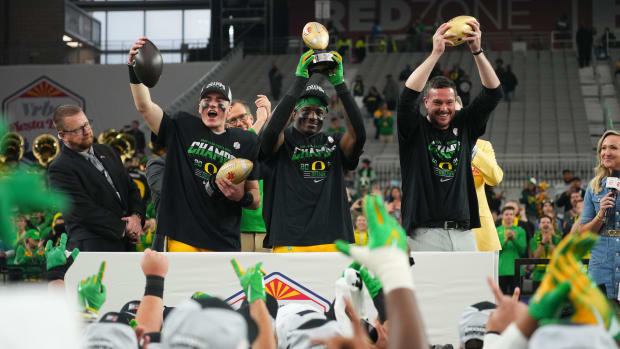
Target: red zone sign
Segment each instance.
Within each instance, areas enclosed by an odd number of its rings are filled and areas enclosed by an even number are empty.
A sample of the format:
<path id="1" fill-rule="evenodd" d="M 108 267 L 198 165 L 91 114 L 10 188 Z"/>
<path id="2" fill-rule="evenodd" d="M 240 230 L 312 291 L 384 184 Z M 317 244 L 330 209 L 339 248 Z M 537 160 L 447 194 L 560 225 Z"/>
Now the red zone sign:
<path id="1" fill-rule="evenodd" d="M 49 78 L 45 76 L 42 76 L 23 87 L 4 99 L 2 103 L 2 113 L 10 131 L 16 131 L 25 138 L 30 146 L 36 136 L 45 133 L 56 134 L 52 119 L 53 114 L 57 107 L 64 104 L 70 104 L 77 105 L 85 110 L 85 101 L 82 97 Z"/>
<path id="2" fill-rule="evenodd" d="M 325 312 L 329 309 L 331 303 L 327 300 L 309 289 L 281 273 L 274 272 L 267 275 L 264 279 L 266 291 L 278 301 L 278 305 L 281 306 L 291 302 L 296 303 L 305 303 Z M 245 296 L 242 290 L 224 300 L 234 308 L 239 308 Z"/>

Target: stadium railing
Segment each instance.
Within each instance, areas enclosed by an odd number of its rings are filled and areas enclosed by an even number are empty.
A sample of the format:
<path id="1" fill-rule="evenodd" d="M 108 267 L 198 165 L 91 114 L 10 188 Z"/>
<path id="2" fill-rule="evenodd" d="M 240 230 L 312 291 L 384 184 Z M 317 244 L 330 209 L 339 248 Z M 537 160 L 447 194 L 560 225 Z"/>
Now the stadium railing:
<path id="1" fill-rule="evenodd" d="M 496 154 L 497 161 L 504 174 L 503 179 L 499 186 L 503 188 L 522 188 L 526 180 L 533 177 L 539 181 L 546 181 L 548 185 L 553 185 L 561 182 L 561 174 L 564 169 L 570 169 L 576 176 L 581 178 L 584 185 L 588 179 L 592 177 L 595 164 L 595 158 L 594 154 Z M 376 156 L 372 161 L 372 166 L 375 170 L 377 177 L 378 183 L 386 183 L 392 180 L 401 180 L 400 164 L 398 154 Z"/>

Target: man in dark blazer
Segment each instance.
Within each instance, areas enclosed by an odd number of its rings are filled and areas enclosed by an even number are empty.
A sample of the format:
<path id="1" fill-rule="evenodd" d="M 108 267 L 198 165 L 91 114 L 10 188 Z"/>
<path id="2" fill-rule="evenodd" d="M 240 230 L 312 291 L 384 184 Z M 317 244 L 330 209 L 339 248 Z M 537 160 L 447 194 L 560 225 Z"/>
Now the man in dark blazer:
<path id="1" fill-rule="evenodd" d="M 64 105 L 57 108 L 54 114 L 53 119 L 59 137 L 62 141 L 60 155 L 51 164 L 48 171 L 49 182 L 52 187 L 66 194 L 70 200 L 69 212 L 64 212 L 65 224 L 69 239 L 68 246 L 70 250 L 76 247 L 84 251 L 135 251 L 135 245 L 142 233 L 142 218 L 145 212 L 145 207 L 141 200 L 138 188 L 126 171 L 117 153 L 107 145 L 93 144 L 94 138 L 90 123 L 80 106 Z"/>

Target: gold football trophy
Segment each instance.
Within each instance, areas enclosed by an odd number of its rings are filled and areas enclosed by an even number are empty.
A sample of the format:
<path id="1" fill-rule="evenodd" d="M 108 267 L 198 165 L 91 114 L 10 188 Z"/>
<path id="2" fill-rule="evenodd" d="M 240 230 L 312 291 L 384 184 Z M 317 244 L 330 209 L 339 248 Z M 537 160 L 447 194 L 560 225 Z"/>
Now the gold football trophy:
<path id="1" fill-rule="evenodd" d="M 476 21 L 476 18 L 469 16 L 462 15 L 464 16 L 458 16 L 451 19 L 448 23 L 452 27 L 446 31 L 446 34 L 454 34 L 457 36 L 447 39 L 447 40 L 451 41 L 454 46 L 457 46 L 465 42 L 462 40 L 468 36 L 463 31 L 473 31 L 473 29 L 466 21 Z"/>
<path id="2" fill-rule="evenodd" d="M 329 34 L 325 26 L 317 22 L 309 22 L 303 27 L 302 38 L 305 44 L 310 48 L 314 50 L 313 59 L 311 63 L 309 64 L 308 69 L 310 73 L 317 73 L 326 72 L 335 68 L 337 64 L 333 59 L 333 55 L 325 50 L 329 42 Z"/>

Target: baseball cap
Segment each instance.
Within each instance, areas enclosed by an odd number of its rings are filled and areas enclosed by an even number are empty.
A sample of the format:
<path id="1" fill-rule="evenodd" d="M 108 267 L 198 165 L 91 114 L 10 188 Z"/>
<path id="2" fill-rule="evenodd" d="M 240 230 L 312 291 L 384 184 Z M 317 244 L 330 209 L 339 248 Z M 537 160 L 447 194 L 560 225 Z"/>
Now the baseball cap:
<path id="1" fill-rule="evenodd" d="M 294 349 L 311 348 L 311 339 L 319 339 L 330 338 L 338 335 L 342 335 L 340 328 L 337 322 L 326 318 L 325 313 L 308 304 L 298 303 L 290 303 L 281 307 L 278 311 L 275 326 L 278 340 L 277 347 Z"/>
<path id="2" fill-rule="evenodd" d="M 240 348 L 249 347 L 246 320 L 238 313 L 231 309 L 212 307 L 205 308 L 197 301 L 189 299 L 178 306 L 171 313 L 165 323 L 161 333 L 163 347 L 172 349 L 176 348 L 217 349 Z"/>
<path id="3" fill-rule="evenodd" d="M 135 314 L 133 314 L 129 312 L 109 312 L 105 314 L 99 319 L 100 324 L 101 323 L 118 323 L 128 325 L 130 325 L 131 320 L 135 319 Z"/>
<path id="4" fill-rule="evenodd" d="M 33 229 L 29 229 L 31 230 L 27 230 L 24 235 L 24 240 L 30 238 L 31 238 L 34 240 L 40 240 L 40 234 L 37 230 Z"/>
<path id="5" fill-rule="evenodd" d="M 550 324 L 538 328 L 534 333 L 529 342 L 529 348 L 538 349 L 536 348 L 553 349 L 584 349 L 595 348 L 599 349 L 614 348 L 618 348 L 612 337 L 600 326 L 575 324 Z"/>
<path id="6" fill-rule="evenodd" d="M 213 81 L 208 83 L 202 87 L 200 95 L 200 99 L 203 99 L 209 93 L 215 92 L 220 94 L 226 99 L 231 102 L 232 98 L 232 93 L 230 87 L 221 82 L 217 81 Z"/>
<path id="7" fill-rule="evenodd" d="M 104 348 L 115 349 L 138 348 L 138 343 L 137 338 L 134 331 L 131 327 L 121 323 L 99 322 L 90 325 L 86 328 L 84 338 L 84 346 L 81 348 Z"/>
<path id="8" fill-rule="evenodd" d="M 133 314 L 135 316 L 139 308 L 141 301 L 139 300 L 133 300 L 128 302 L 121 308 L 120 312 L 123 313 L 125 312 Z"/>
<path id="9" fill-rule="evenodd" d="M 459 324 L 459 337 L 461 346 L 465 349 L 468 349 L 467 342 L 473 339 L 477 339 L 483 342 L 486 331 L 486 324 L 491 313 L 495 310 L 496 304 L 486 301 L 477 303 L 467 307 L 463 312 Z"/>
<path id="10" fill-rule="evenodd" d="M 299 108 L 298 106 L 302 100 L 314 97 L 318 98 L 323 105 L 321 105 L 327 109 L 328 104 L 329 104 L 328 100 L 329 100 L 327 95 L 322 87 L 316 84 L 311 84 L 306 86 L 304 90 L 298 99 L 295 109 Z"/>
<path id="11" fill-rule="evenodd" d="M 199 304 L 204 309 L 215 309 L 213 308 L 235 311 L 229 304 L 222 300 L 216 297 L 203 297 L 198 299 L 194 298 L 193 300 Z M 249 313 L 249 306 L 247 311 L 241 309 L 235 312 L 240 314 L 244 319 L 246 323 L 247 331 L 247 338 L 249 343 L 251 343 L 255 340 L 258 335 L 258 327 L 256 323 Z"/>

